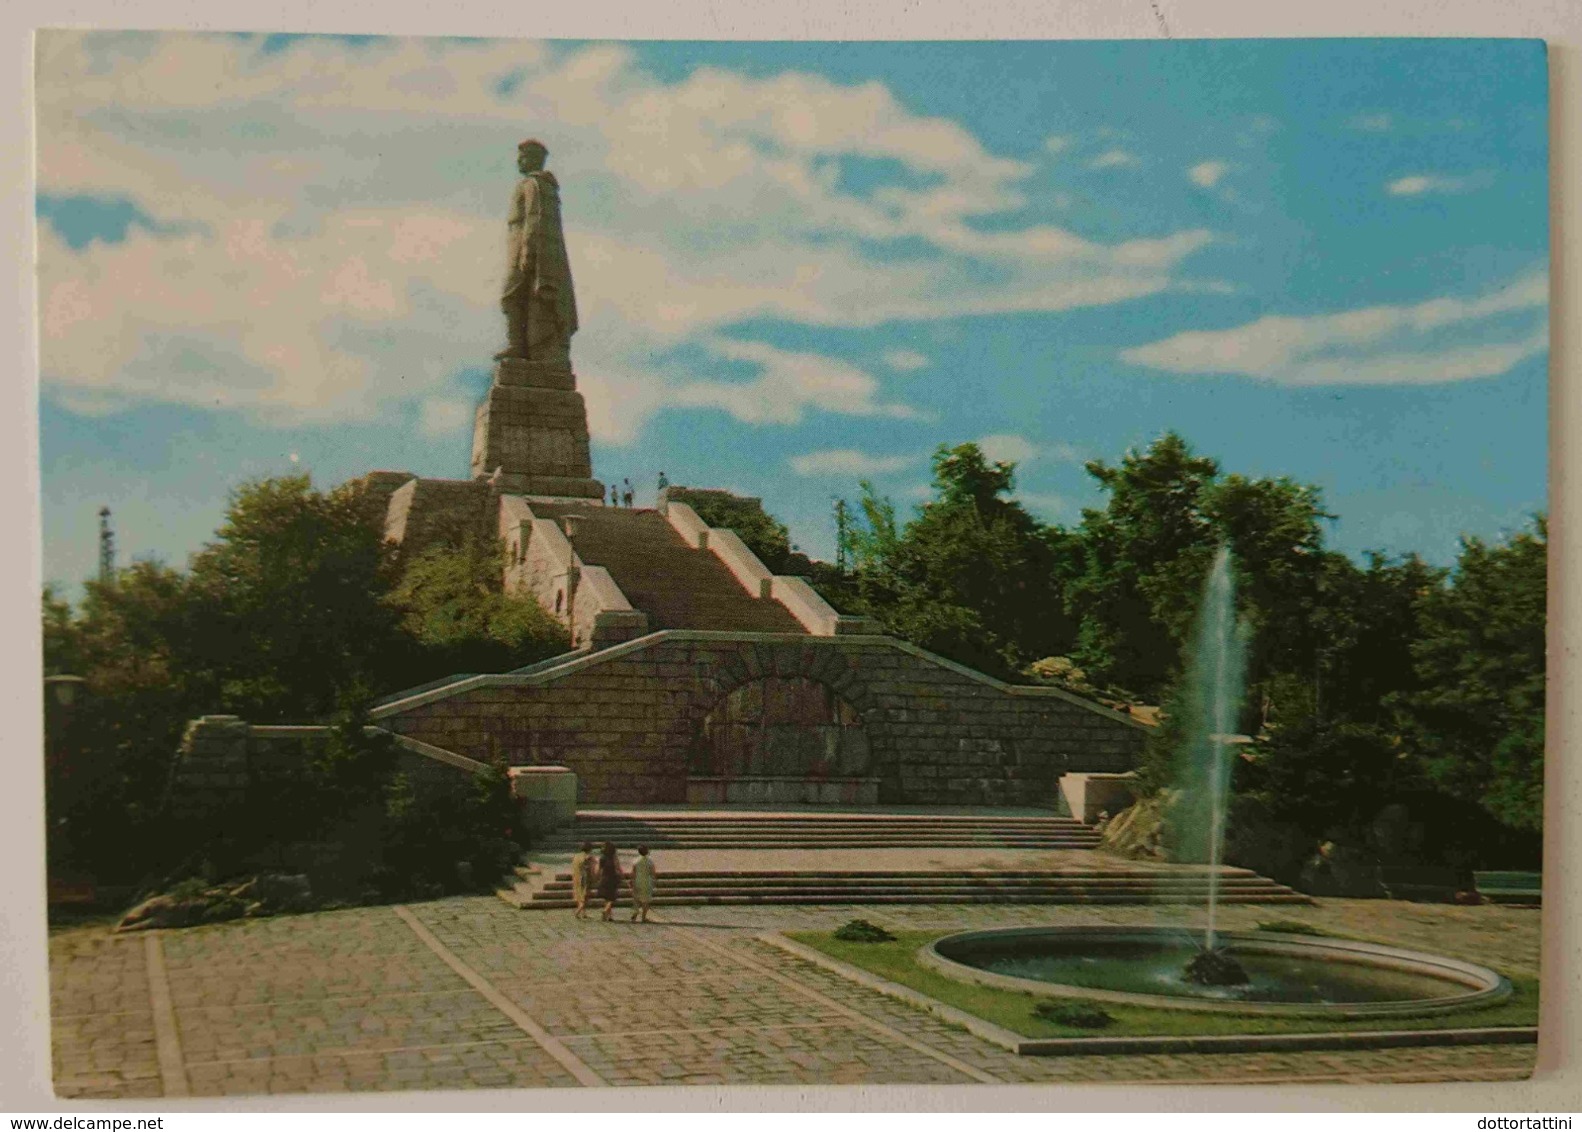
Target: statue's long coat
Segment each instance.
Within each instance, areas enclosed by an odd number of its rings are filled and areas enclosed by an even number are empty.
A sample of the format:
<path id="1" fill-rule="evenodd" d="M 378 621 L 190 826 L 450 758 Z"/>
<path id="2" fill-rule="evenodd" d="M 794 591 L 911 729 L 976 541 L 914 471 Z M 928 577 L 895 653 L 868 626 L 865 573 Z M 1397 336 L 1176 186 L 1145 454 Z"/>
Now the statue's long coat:
<path id="1" fill-rule="evenodd" d="M 538 320 L 552 315 L 566 341 L 578 327 L 576 303 L 562 225 L 557 181 L 551 172 L 539 171 L 527 174 L 515 188 L 508 223 L 508 268 L 501 302 L 526 309 L 530 316 L 530 339 L 539 343 L 549 336 Z"/>

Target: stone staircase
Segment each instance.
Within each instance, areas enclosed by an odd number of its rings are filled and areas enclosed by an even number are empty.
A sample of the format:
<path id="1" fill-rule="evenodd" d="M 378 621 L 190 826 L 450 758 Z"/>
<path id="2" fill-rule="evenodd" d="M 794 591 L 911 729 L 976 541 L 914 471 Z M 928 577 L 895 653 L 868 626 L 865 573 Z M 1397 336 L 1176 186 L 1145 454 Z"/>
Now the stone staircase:
<path id="1" fill-rule="evenodd" d="M 572 828 L 534 850 L 552 860 L 518 869 L 519 883 L 498 893 L 510 904 L 532 910 L 572 908 L 570 875 L 563 856 L 583 842 L 613 842 L 622 849 L 625 869 L 636 845 L 685 854 L 672 869 L 661 852 L 657 905 L 1068 904 L 1205 903 L 1211 874 L 1207 868 L 1137 865 L 1087 855 L 1100 839 L 1091 829 L 1072 819 L 1037 813 L 951 812 L 678 810 L 580 811 Z M 1243 868 L 1220 869 L 1219 898 L 1226 903 L 1306 904 L 1310 898 Z M 844 867 L 869 860 L 889 868 Z M 1006 866 L 986 863 L 1008 855 L 1013 859 Z M 1045 860 L 1059 860 L 1064 867 L 1042 867 Z M 955 859 L 940 862 L 938 850 Z M 871 850 L 853 854 L 830 850 Z"/>
<path id="2" fill-rule="evenodd" d="M 1207 900 L 1209 874 L 1207 869 L 1161 871 L 1155 869 L 1123 868 L 1098 870 L 967 870 L 663 872 L 660 876 L 654 906 L 719 905 L 912 904 L 1014 904 L 1091 905 L 1159 903 L 1200 904 Z M 1219 901 L 1229 904 L 1309 904 L 1310 898 L 1244 869 L 1221 870 Z M 558 872 L 500 894 L 510 902 L 530 911 L 573 908 L 570 873 Z M 629 904 L 629 893 L 623 893 L 621 904 Z"/>
<path id="3" fill-rule="evenodd" d="M 640 843 L 658 849 L 978 848 L 1053 849 L 1091 849 L 1100 842 L 1096 832 L 1071 818 L 985 814 L 919 814 L 832 811 L 782 812 L 682 811 L 635 814 L 619 812 L 579 811 L 575 825 L 541 847 L 547 850 L 568 851 L 585 841 L 601 844 L 607 840 L 628 851 Z"/>
<path id="4" fill-rule="evenodd" d="M 647 614 L 649 630 L 677 628 L 738 632 L 806 634 L 806 628 L 777 600 L 756 597 L 747 592 L 721 560 L 710 551 L 692 548 L 660 513 L 654 510 L 548 504 L 534 500 L 532 507 L 536 517 L 558 521 L 567 514 L 578 515 L 575 551 L 585 564 L 605 567 L 632 607 Z"/>

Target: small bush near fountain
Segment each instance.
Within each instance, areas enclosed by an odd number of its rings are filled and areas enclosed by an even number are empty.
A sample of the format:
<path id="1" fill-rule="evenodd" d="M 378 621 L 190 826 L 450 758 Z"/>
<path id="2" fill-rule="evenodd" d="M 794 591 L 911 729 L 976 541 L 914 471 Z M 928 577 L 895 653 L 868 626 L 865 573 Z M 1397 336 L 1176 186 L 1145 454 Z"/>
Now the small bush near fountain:
<path id="1" fill-rule="evenodd" d="M 890 942 L 896 939 L 894 934 L 881 927 L 863 919 L 854 919 L 834 931 L 834 938 L 847 942 L 876 943 Z"/>
<path id="2" fill-rule="evenodd" d="M 1035 1018 L 1060 1025 L 1080 1029 L 1103 1029 L 1113 1024 L 1115 1018 L 1101 1006 L 1085 1002 L 1061 1002 L 1042 1000 L 1035 1005 L 1032 1011 Z"/>
<path id="3" fill-rule="evenodd" d="M 1322 929 L 1304 922 L 1292 920 L 1276 920 L 1274 921 L 1260 921 L 1256 926 L 1257 930 L 1275 933 L 1314 936 L 1327 936 L 1331 934 Z"/>

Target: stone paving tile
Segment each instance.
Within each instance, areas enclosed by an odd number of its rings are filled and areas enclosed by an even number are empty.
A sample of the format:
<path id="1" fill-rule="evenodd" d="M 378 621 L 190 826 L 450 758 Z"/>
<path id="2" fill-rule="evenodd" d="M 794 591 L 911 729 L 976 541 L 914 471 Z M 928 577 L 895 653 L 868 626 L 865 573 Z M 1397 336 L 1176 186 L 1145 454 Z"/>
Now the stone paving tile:
<path id="1" fill-rule="evenodd" d="M 574 1086 L 576 1081 L 535 1043 L 524 1037 L 516 1040 L 445 1045 L 423 1049 L 348 1052 L 310 1056 L 288 1056 L 188 1065 L 189 1078 L 193 1095 L 240 1095 L 269 1093 L 379 1091 L 408 1089 L 533 1088 Z"/>
<path id="2" fill-rule="evenodd" d="M 392 997 L 367 995 L 243 1005 L 183 1005 L 178 1014 L 184 1058 L 188 1064 L 249 1058 L 293 1056 L 357 1050 L 370 1052 L 457 1042 L 517 1040 L 521 1031 L 466 986 L 455 989 Z"/>
<path id="3" fill-rule="evenodd" d="M 219 924 L 165 934 L 164 951 L 177 1013 L 186 1005 L 239 1005 L 295 999 L 317 999 L 364 995 L 396 995 L 462 986 L 446 966 L 416 938 L 389 908 L 377 907 Z"/>
<path id="4" fill-rule="evenodd" d="M 786 991 L 769 980 L 745 971 L 740 975 L 723 974 L 697 982 L 651 980 L 643 983 L 573 984 L 559 989 L 541 985 L 513 990 L 509 983 L 499 985 L 513 1001 L 558 1037 L 591 1033 L 626 1034 L 719 1028 L 782 1027 L 830 1021 L 835 1016 L 813 1003 L 787 995 Z"/>
<path id="5" fill-rule="evenodd" d="M 49 939 L 52 1016 L 52 1062 L 56 1093 L 62 1097 L 87 1098 L 161 1095 L 143 940 L 130 936 L 112 937 L 102 925 L 55 931 Z"/>
<path id="6" fill-rule="evenodd" d="M 1020 1058 L 906 1005 L 795 959 L 752 938 L 762 929 L 827 929 L 859 916 L 898 928 L 947 930 L 1040 923 L 1085 924 L 1184 922 L 1192 913 L 1151 907 L 943 906 L 708 907 L 667 910 L 650 926 L 575 921 L 568 913 L 519 912 L 491 896 L 414 904 L 410 910 L 441 943 L 611 1084 L 764 1084 L 957 1082 L 961 1071 L 732 960 L 745 957 L 979 1072 L 1010 1082 L 1444 1080 L 1521 1076 L 1532 1070 L 1535 1047 L 1517 1046 L 1284 1054 L 1166 1055 L 1066 1058 Z M 162 941 L 189 1084 L 196 1095 L 571 1085 L 571 1074 L 441 961 L 391 909 L 377 907 L 220 925 L 163 934 Z M 103 926 L 53 932 L 50 940 L 56 1089 L 62 1096 L 111 1098 L 160 1095 L 142 938 L 110 936 Z M 1229 928 L 1288 918 L 1492 963 L 1515 974 L 1537 969 L 1539 916 L 1530 910 L 1409 905 L 1375 901 L 1326 901 L 1318 907 L 1231 907 L 1224 914 Z M 725 945 L 726 955 L 699 943 L 703 938 Z"/>
<path id="7" fill-rule="evenodd" d="M 137 1098 L 158 1098 L 164 1095 L 161 1080 L 156 1076 L 143 1076 L 124 1078 L 116 1074 L 88 1077 L 55 1077 L 54 1092 L 60 1099 L 79 1100 Z"/>
<path id="8" fill-rule="evenodd" d="M 50 960 L 51 1007 L 53 1016 L 92 1015 L 123 1013 L 147 1015 L 149 1010 L 148 985 L 142 940 L 134 935 L 113 936 L 102 925 L 55 931 L 49 938 Z"/>
<path id="9" fill-rule="evenodd" d="M 567 1039 L 567 1045 L 613 1085 L 704 1083 L 754 1084 L 971 1083 L 963 1074 L 940 1062 L 875 1035 L 852 1023 L 725 1033 L 683 1031 L 636 1036 L 596 1035 Z"/>

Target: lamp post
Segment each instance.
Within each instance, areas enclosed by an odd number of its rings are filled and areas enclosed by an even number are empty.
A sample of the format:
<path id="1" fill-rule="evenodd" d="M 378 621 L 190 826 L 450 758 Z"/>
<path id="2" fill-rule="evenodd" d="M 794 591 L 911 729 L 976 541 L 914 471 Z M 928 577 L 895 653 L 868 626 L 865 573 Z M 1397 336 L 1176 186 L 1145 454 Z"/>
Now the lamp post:
<path id="1" fill-rule="evenodd" d="M 562 525 L 571 554 L 566 576 L 566 617 L 572 645 L 578 645 L 577 636 L 575 606 L 577 589 L 580 583 L 580 565 L 576 550 L 576 540 L 578 529 L 584 517 L 575 513 L 562 516 Z"/>
<path id="2" fill-rule="evenodd" d="M 53 702 L 63 709 L 69 709 L 74 702 L 79 690 L 86 684 L 85 678 L 76 675 L 62 674 L 45 677 L 43 682 L 46 690 Z"/>
<path id="3" fill-rule="evenodd" d="M 45 805 L 50 903 L 84 903 L 93 900 L 93 884 L 73 877 L 70 817 L 74 809 L 76 788 L 80 789 L 81 766 L 72 767 L 75 748 L 72 739 L 73 706 L 85 691 L 86 681 L 82 676 L 58 674 L 43 678 L 44 708 Z"/>

